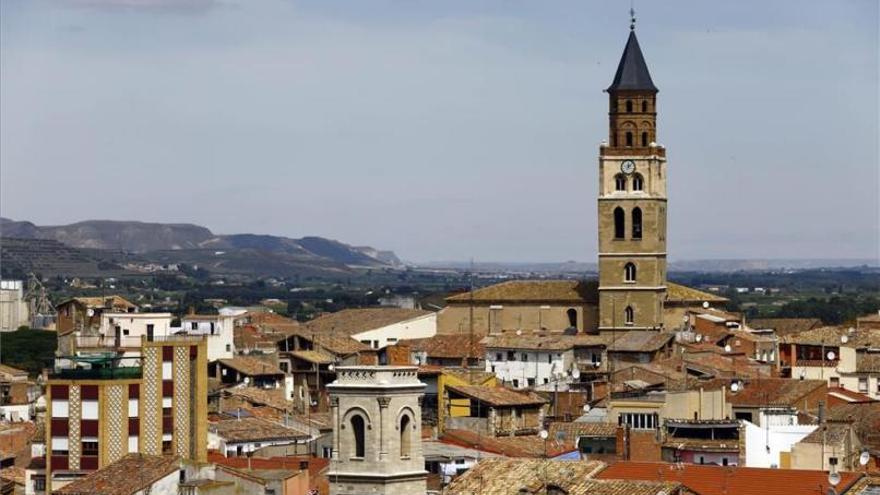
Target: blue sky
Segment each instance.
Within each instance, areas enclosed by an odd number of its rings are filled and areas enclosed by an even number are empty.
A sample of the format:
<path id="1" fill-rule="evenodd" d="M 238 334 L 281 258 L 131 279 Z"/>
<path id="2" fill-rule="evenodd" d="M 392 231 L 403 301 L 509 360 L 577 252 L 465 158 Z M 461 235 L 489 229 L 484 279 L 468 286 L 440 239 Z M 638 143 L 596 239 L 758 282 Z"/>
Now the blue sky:
<path id="1" fill-rule="evenodd" d="M 591 261 L 596 257 L 597 144 L 607 135 L 607 96 L 601 91 L 610 83 L 627 35 L 629 1 L 348 1 L 80 0 L 34 1 L 0 0 L 0 214 L 50 225 L 94 218 L 199 223 L 218 233 L 254 232 L 294 236 L 317 235 L 393 250 L 408 260 Z M 769 1 L 637 0 L 637 33 L 659 92 L 659 141 L 667 147 L 669 160 L 669 258 L 878 258 L 880 221 L 878 149 L 878 4 L 875 0 L 825 1 Z"/>

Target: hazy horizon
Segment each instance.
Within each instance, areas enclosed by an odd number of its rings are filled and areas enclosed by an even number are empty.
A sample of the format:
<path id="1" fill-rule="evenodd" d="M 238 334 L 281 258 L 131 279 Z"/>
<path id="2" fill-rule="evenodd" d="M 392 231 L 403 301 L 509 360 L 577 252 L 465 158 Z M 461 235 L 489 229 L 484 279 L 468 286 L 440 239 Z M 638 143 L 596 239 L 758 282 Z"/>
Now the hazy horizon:
<path id="1" fill-rule="evenodd" d="M 628 3 L 566 1 L 549 4 L 520 1 L 366 2 L 163 0 L 3 0 L 0 18 L 0 215 L 41 225 L 66 224 L 91 218 L 202 225 L 217 234 L 254 233 L 298 237 L 313 235 L 395 251 L 402 259 L 541 263 L 568 260 L 590 263 L 596 258 L 597 145 L 607 136 L 607 96 L 601 91 L 610 84 L 628 32 Z M 658 141 L 667 147 L 669 160 L 669 259 L 877 259 L 880 255 L 880 173 L 878 163 L 878 2 L 871 0 L 802 3 L 794 0 L 726 2 L 636 2 L 638 37 L 659 92 Z"/>

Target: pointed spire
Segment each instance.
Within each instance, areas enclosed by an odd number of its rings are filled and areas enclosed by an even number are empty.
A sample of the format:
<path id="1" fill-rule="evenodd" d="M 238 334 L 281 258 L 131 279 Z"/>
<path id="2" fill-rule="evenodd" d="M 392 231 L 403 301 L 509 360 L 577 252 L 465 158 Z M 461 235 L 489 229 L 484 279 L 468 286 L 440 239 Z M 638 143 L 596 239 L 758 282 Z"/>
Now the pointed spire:
<path id="1" fill-rule="evenodd" d="M 634 11 L 631 11 L 632 16 L 631 23 L 631 31 L 617 69 L 613 82 L 607 89 L 608 91 L 623 90 L 637 90 L 658 92 L 658 90 L 652 80 L 634 31 L 635 20 Z"/>

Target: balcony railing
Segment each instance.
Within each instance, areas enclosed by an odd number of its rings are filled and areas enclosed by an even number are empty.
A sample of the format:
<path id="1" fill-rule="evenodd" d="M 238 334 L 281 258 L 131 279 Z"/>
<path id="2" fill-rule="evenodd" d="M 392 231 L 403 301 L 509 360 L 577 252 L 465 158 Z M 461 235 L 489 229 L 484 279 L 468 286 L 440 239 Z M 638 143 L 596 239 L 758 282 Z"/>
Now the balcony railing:
<path id="1" fill-rule="evenodd" d="M 142 377 L 142 367 L 111 367 L 109 368 L 102 368 L 88 369 L 80 368 L 62 369 L 50 374 L 50 378 L 61 379 L 83 380 L 88 379 L 106 380 L 123 379 L 138 379 Z"/>
<path id="2" fill-rule="evenodd" d="M 207 339 L 207 335 L 176 334 L 164 336 L 123 336 L 119 337 L 111 336 L 79 336 L 76 340 L 76 347 L 80 349 L 108 349 L 131 348 L 138 348 L 142 346 L 144 342 L 198 342 Z"/>

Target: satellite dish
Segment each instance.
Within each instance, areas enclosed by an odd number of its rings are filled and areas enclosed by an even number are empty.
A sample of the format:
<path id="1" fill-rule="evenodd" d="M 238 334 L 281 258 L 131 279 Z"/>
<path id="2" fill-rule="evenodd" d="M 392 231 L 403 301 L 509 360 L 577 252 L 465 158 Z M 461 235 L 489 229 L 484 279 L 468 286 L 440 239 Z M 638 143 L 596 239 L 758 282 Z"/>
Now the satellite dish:
<path id="1" fill-rule="evenodd" d="M 589 404 L 585 404 L 582 409 L 584 413 L 588 413 L 591 409 L 590 405 Z"/>
<path id="2" fill-rule="evenodd" d="M 800 374 L 800 378 L 803 379 L 804 379 L 806 375 L 806 371 L 805 370 L 801 370 Z"/>
<path id="3" fill-rule="evenodd" d="M 828 360 L 834 360 L 836 356 L 836 355 L 833 351 L 829 351 L 826 356 Z"/>
<path id="4" fill-rule="evenodd" d="M 847 335 L 844 335 L 840 337 L 841 343 L 845 344 L 848 343 L 848 339 L 849 340 Z"/>
<path id="5" fill-rule="evenodd" d="M 546 440 L 547 439 L 549 435 L 547 431 L 545 430 L 541 430 L 539 433 L 539 437 L 544 440 Z"/>
<path id="6" fill-rule="evenodd" d="M 87 316 L 90 317 L 94 316 L 95 312 L 94 309 L 90 308 L 88 308 L 86 312 Z"/>
<path id="7" fill-rule="evenodd" d="M 243 380 L 243 382 L 246 386 L 250 381 L 250 378 L 249 377 L 245 377 Z"/>
<path id="8" fill-rule="evenodd" d="M 725 345 L 724 350 L 729 353 L 730 351 L 731 353 L 732 349 L 730 345 L 728 344 L 729 345 Z"/>
<path id="9" fill-rule="evenodd" d="M 328 370 L 332 372 L 335 371 L 335 365 L 331 363 L 331 364 L 328 365 Z"/>
<path id="10" fill-rule="evenodd" d="M 853 334 L 855 332 L 855 328 L 851 327 L 848 328 L 848 333 L 851 334 Z"/>
<path id="11" fill-rule="evenodd" d="M 833 486 L 834 486 L 838 485 L 841 480 L 841 478 L 840 474 L 835 471 L 835 472 L 830 473 L 828 477 L 828 482 Z"/>
<path id="12" fill-rule="evenodd" d="M 731 392 L 738 392 L 740 388 L 740 385 L 736 382 L 735 382 L 730 385 Z"/>
<path id="13" fill-rule="evenodd" d="M 708 309 L 709 307 L 710 306 L 708 301 L 704 301 L 702 305 L 704 309 Z"/>
<path id="14" fill-rule="evenodd" d="M 517 329 L 516 334 L 517 336 L 521 336 L 522 334 L 522 330 Z"/>
<path id="15" fill-rule="evenodd" d="M 700 334 L 696 335 L 696 342 L 698 343 L 702 342 L 703 338 L 704 337 Z"/>
<path id="16" fill-rule="evenodd" d="M 859 458 L 859 462 L 861 466 L 866 466 L 870 459 L 870 455 L 868 451 L 863 451 L 865 452 L 862 452 Z"/>
<path id="17" fill-rule="evenodd" d="M 578 368 L 573 368 L 571 374 L 572 378 L 577 379 L 581 378 L 580 377 L 580 372 Z"/>

